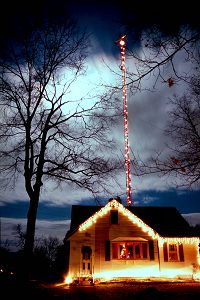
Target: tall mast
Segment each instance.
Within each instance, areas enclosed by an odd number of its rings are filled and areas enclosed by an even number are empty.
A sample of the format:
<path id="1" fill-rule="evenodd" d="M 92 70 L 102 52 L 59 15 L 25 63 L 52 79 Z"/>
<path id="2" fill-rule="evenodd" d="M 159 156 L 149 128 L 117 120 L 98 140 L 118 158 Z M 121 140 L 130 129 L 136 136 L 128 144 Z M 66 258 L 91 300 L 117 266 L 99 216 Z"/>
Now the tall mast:
<path id="1" fill-rule="evenodd" d="M 125 56 L 125 50 L 126 44 L 125 39 L 126 35 L 124 35 L 116 42 L 120 47 L 121 57 L 121 61 L 122 81 L 122 93 L 123 105 L 124 125 L 124 136 L 125 156 L 125 161 L 126 181 L 126 195 L 127 205 L 131 205 L 132 202 L 131 197 L 131 179 L 130 160 L 129 142 L 128 133 L 128 106 L 127 95 L 126 76 Z"/>

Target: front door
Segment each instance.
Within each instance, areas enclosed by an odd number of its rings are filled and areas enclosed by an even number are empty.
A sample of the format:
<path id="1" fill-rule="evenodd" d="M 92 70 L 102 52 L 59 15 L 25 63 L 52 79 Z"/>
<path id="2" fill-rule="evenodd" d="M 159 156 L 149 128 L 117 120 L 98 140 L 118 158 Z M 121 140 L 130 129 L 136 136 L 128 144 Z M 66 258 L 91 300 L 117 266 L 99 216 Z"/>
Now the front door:
<path id="1" fill-rule="evenodd" d="M 91 276 L 92 272 L 92 251 L 91 247 L 87 246 L 83 246 L 82 249 L 82 272 L 83 276 Z"/>

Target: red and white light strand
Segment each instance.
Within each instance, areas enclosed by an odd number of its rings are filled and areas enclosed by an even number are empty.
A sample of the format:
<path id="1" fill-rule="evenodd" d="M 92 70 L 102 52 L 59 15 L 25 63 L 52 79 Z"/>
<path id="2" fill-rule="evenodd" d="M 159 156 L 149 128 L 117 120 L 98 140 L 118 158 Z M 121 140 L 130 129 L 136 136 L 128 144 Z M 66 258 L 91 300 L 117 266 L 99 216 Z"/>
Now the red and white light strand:
<path id="1" fill-rule="evenodd" d="M 131 205 L 132 202 L 131 197 L 131 179 L 130 160 L 129 142 L 128 135 L 128 106 L 127 95 L 126 76 L 125 56 L 125 48 L 126 44 L 125 39 L 126 35 L 124 35 L 116 42 L 118 43 L 120 47 L 121 57 L 121 61 L 122 81 L 122 91 L 123 105 L 124 125 L 124 132 L 125 152 L 125 163 L 126 179 L 126 183 L 127 205 Z"/>

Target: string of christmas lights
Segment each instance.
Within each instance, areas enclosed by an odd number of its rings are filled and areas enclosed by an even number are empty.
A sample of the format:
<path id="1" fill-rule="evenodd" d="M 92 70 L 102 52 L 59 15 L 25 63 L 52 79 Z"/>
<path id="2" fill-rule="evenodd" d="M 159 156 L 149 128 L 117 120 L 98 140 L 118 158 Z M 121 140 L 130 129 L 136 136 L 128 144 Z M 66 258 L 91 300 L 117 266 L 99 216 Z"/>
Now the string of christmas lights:
<path id="1" fill-rule="evenodd" d="M 125 162 L 126 180 L 126 184 L 127 204 L 131 205 L 132 202 L 131 197 L 131 179 L 130 160 L 129 144 L 128 133 L 128 107 L 127 94 L 126 79 L 126 75 L 125 56 L 125 48 L 126 44 L 125 39 L 126 35 L 124 35 L 116 42 L 120 47 L 121 57 L 121 61 L 122 81 L 122 93 L 123 105 L 124 125 L 124 132 L 125 152 Z"/>
<path id="2" fill-rule="evenodd" d="M 130 220 L 132 223 L 137 225 L 142 231 L 147 233 L 153 240 L 158 240 L 160 246 L 161 246 L 166 242 L 171 244 L 175 243 L 196 244 L 197 252 L 200 239 L 197 237 L 162 237 L 142 220 L 131 212 L 121 204 L 115 199 L 112 199 L 106 206 L 102 207 L 99 211 L 95 213 L 79 226 L 79 231 L 84 231 L 86 230 L 96 223 L 98 219 L 106 215 L 110 210 L 115 209 L 116 209 Z M 198 256 L 199 258 L 199 253 Z"/>

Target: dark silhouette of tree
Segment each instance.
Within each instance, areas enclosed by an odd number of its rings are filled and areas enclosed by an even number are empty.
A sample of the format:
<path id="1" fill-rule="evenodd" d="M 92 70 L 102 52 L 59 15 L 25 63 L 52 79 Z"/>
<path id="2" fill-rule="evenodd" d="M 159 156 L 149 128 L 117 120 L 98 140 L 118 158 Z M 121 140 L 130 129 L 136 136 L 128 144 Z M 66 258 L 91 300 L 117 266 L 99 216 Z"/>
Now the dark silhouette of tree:
<path id="1" fill-rule="evenodd" d="M 17 243 L 16 246 L 20 249 L 18 250 L 23 250 L 25 243 L 26 238 L 26 234 L 22 229 L 22 225 L 20 224 L 16 224 L 18 225 L 14 226 L 14 228 L 13 228 L 17 239 Z"/>
<path id="2" fill-rule="evenodd" d="M 27 226 L 25 238 L 24 251 L 27 262 L 23 265 L 28 268 L 34 245 L 35 226 L 37 215 L 37 210 L 42 187 L 47 181 L 52 180 L 59 186 L 63 182 L 73 187 L 83 188 L 95 193 L 106 189 L 106 182 L 119 166 L 118 162 L 109 158 L 109 150 L 115 145 L 108 137 L 110 126 L 115 116 L 115 108 L 112 102 L 112 97 L 102 95 L 96 98 L 78 99 L 70 98 L 69 93 L 78 77 L 85 74 L 85 62 L 88 52 L 88 38 L 84 32 L 79 31 L 77 27 L 73 22 L 67 20 L 61 24 L 44 22 L 41 26 L 25 32 L 17 41 L 9 44 L 9 51 L 0 58 L 0 105 L 1 109 L 0 140 L 1 144 L 0 155 L 1 162 L 0 167 L 1 172 L 7 178 L 17 180 L 18 174 L 23 174 L 25 182 L 25 188 L 30 201 L 27 217 Z"/>
<path id="3" fill-rule="evenodd" d="M 33 254 L 31 264 L 31 275 L 33 279 L 45 281 L 54 281 L 63 280 L 67 265 L 68 253 L 66 247 L 63 242 L 56 237 L 50 236 L 47 237 L 43 236 L 35 236 Z M 23 251 L 25 240 L 26 233 L 22 229 L 21 223 L 13 228 L 17 239 L 17 243 L 18 251 L 14 252 L 10 251 L 4 247 L 0 247 L 3 254 L 5 251 L 8 255 L 5 260 L 3 256 L 1 264 L 3 266 L 9 264 L 9 268 L 18 279 L 22 274 L 23 255 Z M 8 270 L 7 266 L 5 269 Z"/>
<path id="4" fill-rule="evenodd" d="M 33 253 L 32 272 L 32 276 L 33 276 L 37 279 L 39 279 L 45 281 L 51 281 L 59 278 L 60 279 L 63 274 L 61 274 L 61 270 L 57 268 L 57 256 L 61 246 L 62 246 L 60 241 L 55 237 L 49 236 L 48 238 L 44 237 L 36 238 L 35 245 Z"/>
<path id="5" fill-rule="evenodd" d="M 180 3 L 176 6 L 166 5 L 164 9 L 159 5 L 158 0 L 154 0 L 148 3 L 145 1 L 137 1 L 134 6 L 129 8 L 129 11 L 123 14 L 122 22 L 123 34 L 127 34 L 127 58 L 131 60 L 135 66 L 134 71 L 127 70 L 128 84 L 133 90 L 144 88 L 144 84 L 143 79 L 148 79 L 154 77 L 154 86 L 160 80 L 171 88 L 178 80 L 187 80 L 190 75 L 182 69 L 177 68 L 177 58 L 181 59 L 182 65 L 192 60 L 195 61 L 198 53 L 200 38 L 200 26 L 198 14 L 196 8 L 196 2 L 192 0 L 189 6 L 182 7 L 182 12 L 180 15 Z"/>
<path id="6" fill-rule="evenodd" d="M 57 237 L 55 237 L 49 236 L 48 238 L 42 237 L 37 240 L 36 245 L 34 249 L 34 251 L 37 251 L 43 249 L 43 251 L 48 259 L 53 262 L 55 261 L 57 253 L 57 249 L 61 244 L 61 243 Z"/>
<path id="7" fill-rule="evenodd" d="M 161 30 L 158 26 L 154 25 L 142 31 L 139 41 L 132 38 L 131 33 L 129 34 L 130 29 L 127 30 L 128 32 L 126 36 L 126 60 L 133 63 L 128 64 L 135 67 L 127 66 L 126 72 L 127 76 L 127 86 L 133 94 L 145 89 L 145 80 L 149 80 L 151 77 L 152 83 L 152 87 L 148 87 L 149 90 L 155 90 L 160 83 L 164 84 L 169 87 L 172 87 L 173 85 L 183 81 L 190 85 L 191 83 L 191 76 L 196 72 L 195 68 L 196 62 L 198 65 L 198 51 L 200 40 L 200 34 L 199 30 L 188 25 L 180 27 L 179 31 L 171 34 L 163 32 Z M 177 67 L 180 57 L 182 61 L 182 66 L 185 66 L 185 70 Z M 191 68 L 193 62 L 193 69 L 189 70 L 186 68 Z M 112 86 L 116 89 L 119 89 L 119 86 Z M 121 74 L 114 73 L 120 77 Z"/>
<path id="8" fill-rule="evenodd" d="M 200 87 L 198 74 L 192 76 L 190 79 L 190 84 L 188 89 L 184 91 L 182 95 L 174 95 L 169 101 L 169 108 L 167 126 L 164 132 L 166 139 L 165 149 L 161 151 L 155 150 L 154 154 L 145 161 L 144 161 L 139 157 L 135 157 L 134 168 L 137 174 L 137 175 L 158 174 L 168 177 L 169 175 L 173 175 L 173 182 L 179 187 L 192 187 L 199 186 L 200 180 L 200 95 Z"/>
<path id="9" fill-rule="evenodd" d="M 6 248 L 2 246 L 0 248 L 0 264 L 1 272 L 0 274 L 1 278 L 1 283 L 3 283 L 2 277 L 4 279 L 6 279 L 11 276 L 14 270 L 14 265 L 13 258 L 9 250 Z"/>

